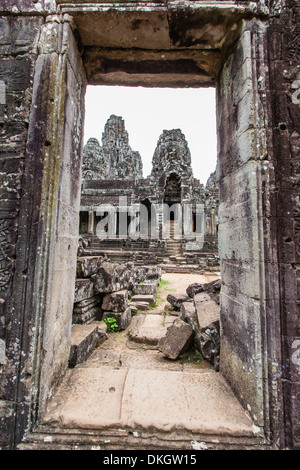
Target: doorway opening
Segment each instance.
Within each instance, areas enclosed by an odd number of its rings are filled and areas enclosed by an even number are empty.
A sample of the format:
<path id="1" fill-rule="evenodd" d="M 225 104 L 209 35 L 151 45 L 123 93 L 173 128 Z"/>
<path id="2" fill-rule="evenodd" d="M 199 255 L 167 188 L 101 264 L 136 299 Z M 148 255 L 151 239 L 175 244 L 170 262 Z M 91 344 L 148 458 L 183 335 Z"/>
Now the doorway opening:
<path id="1" fill-rule="evenodd" d="M 225 61 L 219 71 L 217 88 L 218 102 L 218 120 L 219 152 L 220 173 L 222 184 L 222 219 L 217 231 L 221 235 L 224 243 L 220 253 L 223 263 L 223 272 L 225 276 L 223 302 L 221 310 L 223 317 L 223 332 L 222 343 L 224 347 L 223 362 L 223 371 L 236 393 L 240 395 L 244 404 L 249 404 L 253 415 L 264 407 L 262 388 L 266 376 L 267 368 L 262 356 L 266 346 L 261 335 L 266 305 L 265 300 L 264 284 L 260 282 L 262 275 L 262 259 L 264 246 L 261 239 L 262 233 L 259 223 L 263 214 L 261 195 L 262 175 L 261 162 L 257 160 L 252 145 L 249 151 L 243 139 L 257 137 L 258 128 L 245 128 L 249 121 L 245 118 L 245 114 L 238 114 L 241 119 L 237 122 L 232 123 L 238 113 L 231 113 L 233 102 L 236 111 L 249 112 L 256 108 L 249 105 L 249 95 L 256 97 L 253 83 L 245 83 L 237 79 L 244 63 L 238 61 L 252 62 L 250 57 L 244 55 L 253 51 L 249 45 L 249 30 L 242 31 L 235 26 L 231 30 L 236 41 L 227 61 L 216 48 L 207 55 L 205 51 L 195 55 L 204 63 L 209 55 L 212 59 L 213 68 L 220 59 Z M 111 83 L 120 84 L 121 78 L 115 78 L 116 64 L 112 64 L 116 57 L 108 61 L 103 55 L 112 53 L 109 49 L 93 50 L 88 47 L 83 57 L 89 83 L 99 83 L 106 73 Z M 134 77 L 136 82 L 142 83 L 146 81 L 153 86 L 161 79 L 173 86 L 169 71 L 178 63 L 177 53 L 170 52 L 170 59 L 166 65 L 170 67 L 170 61 L 174 61 L 166 76 L 160 75 L 159 66 L 165 58 L 156 50 L 151 52 L 156 62 L 153 66 L 156 72 L 149 75 L 149 70 L 143 72 L 145 58 L 148 65 L 149 51 L 142 52 L 142 59 L 130 45 L 131 63 L 140 75 Z M 214 68 L 213 80 L 202 67 L 201 77 L 197 71 L 190 82 L 185 74 L 183 80 L 188 88 L 196 77 L 198 81 L 207 80 L 206 84 L 216 80 L 217 68 Z M 159 150 L 157 154 L 155 175 L 162 199 L 166 181 L 159 175 Z M 120 58 L 124 53 L 123 49 L 117 53 L 117 63 L 122 70 L 119 76 L 128 73 L 128 63 Z M 216 217 L 215 208 L 211 206 L 209 211 L 203 211 L 210 227 Z M 118 187 L 120 195 L 128 197 L 132 194 L 126 182 Z M 111 283 L 124 278 L 124 272 L 111 270 Z M 97 189 L 91 179 L 85 188 L 90 196 Z M 90 287 L 88 275 L 82 283 L 82 292 Z M 94 67 L 98 59 L 109 67 L 103 71 L 102 67 Z M 265 418 L 261 413 L 257 413 L 256 418 L 261 425 Z M 183 49 L 179 52 L 190 57 L 193 51 Z M 58 363 L 60 358 L 48 356 L 49 362 Z M 246 195 L 240 206 L 238 198 L 241 194 Z M 187 196 L 184 192 L 186 185 L 182 183 L 182 198 Z M 93 212 L 94 207 L 82 208 L 86 212 Z M 217 31 L 227 30 L 228 22 Z M 235 283 L 232 289 L 232 281 L 237 279 L 241 280 L 240 284 Z M 257 213 L 251 213 L 252 217 L 247 217 L 254 206 Z M 44 389 L 51 386 L 51 376 Z M 97 287 L 98 293 L 101 285 L 99 276 Z M 121 381 L 124 370 L 117 374 Z M 157 252 L 158 243 L 150 256 Z M 87 305 L 81 304 L 83 314 Z M 158 377 L 156 382 L 158 391 L 160 382 Z M 241 209 L 234 214 L 233 207 Z M 157 212 L 158 223 L 162 213 Z M 109 389 L 117 391 L 116 387 L 112 385 Z M 246 283 L 255 277 L 255 282 Z M 114 162 L 120 165 L 120 158 Z M 243 347 L 247 341 L 249 348 Z M 233 125 L 226 128 L 227 122 Z M 132 80 L 130 73 L 126 78 Z M 163 148 L 165 135 L 161 142 Z M 108 312 L 114 312 L 111 306 Z M 164 240 L 159 240 L 163 247 Z M 239 271 L 243 276 L 236 276 Z M 82 264 L 81 269 L 88 268 Z M 233 91 L 229 85 L 233 83 Z M 107 249 L 103 250 L 103 254 L 107 253 Z M 57 306 L 57 300 L 52 302 Z M 110 188 L 107 183 L 106 191 Z M 253 236 L 249 237 L 249 230 Z M 253 174 L 257 176 L 254 181 Z M 89 62 L 89 57 L 94 59 Z M 146 259 L 143 255 L 142 262 Z"/>

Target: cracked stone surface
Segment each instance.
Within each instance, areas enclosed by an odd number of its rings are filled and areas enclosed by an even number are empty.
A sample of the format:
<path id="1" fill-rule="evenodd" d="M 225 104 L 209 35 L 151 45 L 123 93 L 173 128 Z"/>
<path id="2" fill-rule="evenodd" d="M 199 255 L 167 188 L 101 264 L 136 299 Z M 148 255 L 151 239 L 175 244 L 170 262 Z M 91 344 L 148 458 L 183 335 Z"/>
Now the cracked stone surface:
<path id="1" fill-rule="evenodd" d="M 177 316 L 163 314 L 167 296 L 171 288 L 178 288 L 179 293 L 187 288 L 180 275 L 168 275 L 163 276 L 164 280 L 171 282 L 158 288 L 159 301 L 155 312 L 143 312 L 135 316 L 129 328 L 123 331 L 108 334 L 108 339 L 97 348 L 85 362 L 68 371 L 64 379 L 52 400 L 44 418 L 44 424 L 66 429 L 107 429 L 120 428 L 135 431 L 149 431 L 154 429 L 160 432 L 180 432 L 252 437 L 257 434 L 257 430 L 221 375 L 213 370 L 212 364 L 206 361 L 192 348 L 176 361 L 169 360 L 157 348 L 157 339 L 165 334 L 167 327 L 173 323 Z M 184 281 L 190 283 L 191 277 Z"/>

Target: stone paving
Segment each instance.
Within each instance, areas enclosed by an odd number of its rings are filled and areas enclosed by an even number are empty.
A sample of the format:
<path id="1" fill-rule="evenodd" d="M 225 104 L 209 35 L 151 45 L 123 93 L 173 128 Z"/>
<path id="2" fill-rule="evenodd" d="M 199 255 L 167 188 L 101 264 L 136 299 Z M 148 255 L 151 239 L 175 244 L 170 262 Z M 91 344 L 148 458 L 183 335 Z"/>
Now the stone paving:
<path id="1" fill-rule="evenodd" d="M 152 311 L 138 313 L 133 319 L 131 326 L 122 332 L 108 333 L 108 338 L 101 346 L 97 348 L 85 362 L 68 371 L 61 385 L 51 403 L 44 419 L 44 424 L 67 429 L 105 430 L 114 428 L 131 430 L 131 432 L 155 430 L 159 432 L 181 432 L 219 436 L 246 437 L 256 436 L 258 430 L 243 409 L 220 373 L 215 372 L 211 364 L 200 357 L 198 351 L 190 350 L 175 361 L 170 360 L 157 350 L 156 345 L 176 316 L 163 314 L 166 295 L 172 288 L 170 283 L 159 289 L 159 305 Z M 185 288 L 181 281 L 181 289 Z"/>

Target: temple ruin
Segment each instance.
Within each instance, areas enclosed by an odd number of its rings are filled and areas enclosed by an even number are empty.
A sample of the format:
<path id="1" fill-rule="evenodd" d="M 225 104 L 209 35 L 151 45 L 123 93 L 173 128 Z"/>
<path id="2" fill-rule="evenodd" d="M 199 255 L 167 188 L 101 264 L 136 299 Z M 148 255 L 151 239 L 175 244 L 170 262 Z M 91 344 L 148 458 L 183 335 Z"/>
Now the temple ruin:
<path id="1" fill-rule="evenodd" d="M 300 210 L 299 187 L 300 112 L 299 29 L 300 9 L 298 0 L 269 0 L 120 2 L 92 0 L 2 0 L 0 7 L 0 221 L 1 229 L 0 284 L 0 449 L 9 449 L 123 448 L 194 449 L 300 449 L 300 362 L 299 355 L 300 333 Z M 84 304 L 74 313 L 75 282 L 81 269 L 82 297 L 111 294 L 106 304 L 108 312 L 114 312 L 117 301 L 126 306 L 127 296 L 114 293 L 140 286 L 159 275 L 152 266 L 111 261 L 105 250 L 99 265 L 78 264 L 79 216 L 81 202 L 84 106 L 87 84 L 157 87 L 215 87 L 218 146 L 218 239 L 221 282 L 219 295 L 220 350 L 218 371 L 192 374 L 181 369 L 169 371 L 168 380 L 162 380 L 165 372 L 144 367 L 142 360 L 133 371 L 129 360 L 126 364 L 117 362 L 112 370 L 93 363 L 86 367 L 72 367 L 78 358 L 72 332 L 83 325 L 73 324 L 73 314 L 85 315 Z M 93 185 L 101 187 L 104 173 L 121 178 L 124 193 L 137 165 L 117 166 L 126 153 L 115 157 L 111 168 L 98 167 L 99 179 L 85 179 L 82 204 L 88 212 L 95 212 L 92 202 Z M 157 185 L 157 195 L 170 203 L 189 191 L 189 173 L 185 181 L 172 169 L 162 177 L 154 171 L 148 181 Z M 176 318 L 175 328 L 188 336 L 192 327 L 188 322 L 190 305 L 203 305 L 206 292 L 191 292 L 190 300 L 183 296 L 184 320 Z M 136 184 L 135 202 L 151 201 L 151 196 Z M 180 391 L 185 397 L 175 409 L 170 404 Z M 74 425 L 74 413 L 83 411 L 83 419 L 78 427 Z M 99 327 L 90 333 L 93 344 L 100 341 Z M 100 160 L 110 138 L 102 145 L 95 143 Z M 68 398 L 59 401 L 61 388 L 67 383 Z M 176 143 L 173 154 L 179 169 L 181 156 Z M 163 134 L 157 152 L 167 145 L 167 135 Z M 140 167 L 133 179 L 138 182 Z M 160 161 L 155 161 L 154 169 L 159 169 Z M 115 405 L 123 396 L 122 407 Z M 124 145 L 130 153 L 124 133 Z M 87 270 L 93 271 L 91 280 Z"/>
<path id="2" fill-rule="evenodd" d="M 159 138 L 153 157 L 151 174 L 143 179 L 141 155 L 130 148 L 123 118 L 112 115 L 107 121 L 102 138 L 102 147 L 97 139 L 90 138 L 83 149 L 83 177 L 80 210 L 80 233 L 87 243 L 86 254 L 101 255 L 108 253 L 112 260 L 131 260 L 138 264 L 162 264 L 166 270 L 169 264 L 187 265 L 186 271 L 200 270 L 207 266 L 218 266 L 217 220 L 219 195 L 216 172 L 211 175 L 205 188 L 193 175 L 190 151 L 184 136 L 180 129 L 164 130 Z M 106 222 L 110 229 L 104 230 Z"/>

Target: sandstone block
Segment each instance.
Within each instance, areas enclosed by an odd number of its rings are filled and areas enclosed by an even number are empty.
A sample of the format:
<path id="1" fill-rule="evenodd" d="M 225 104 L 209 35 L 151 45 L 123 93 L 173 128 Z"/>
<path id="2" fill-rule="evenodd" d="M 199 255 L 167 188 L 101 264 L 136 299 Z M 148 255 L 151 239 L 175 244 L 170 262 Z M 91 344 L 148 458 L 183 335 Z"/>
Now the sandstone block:
<path id="1" fill-rule="evenodd" d="M 131 313 L 131 309 L 129 306 L 127 309 L 121 312 L 117 312 L 107 311 L 103 312 L 102 319 L 103 320 L 107 318 L 114 318 L 116 321 L 118 326 L 117 331 L 123 330 L 127 328 L 130 325 L 132 317 Z"/>
<path id="2" fill-rule="evenodd" d="M 167 330 L 165 337 L 160 340 L 158 344 L 158 349 L 167 357 L 174 360 L 178 358 L 179 355 L 185 352 L 190 349 L 193 344 L 194 334 L 192 327 L 180 319 L 176 318 L 171 326 Z"/>
<path id="3" fill-rule="evenodd" d="M 208 328 L 215 328 L 219 323 L 220 313 L 220 309 L 216 302 L 212 300 L 208 294 L 204 293 L 198 293 L 194 298 L 194 304 L 197 314 L 199 326 L 201 330 Z"/>
<path id="4" fill-rule="evenodd" d="M 132 300 L 129 304 L 129 305 L 135 312 L 148 310 L 149 308 L 149 304 L 148 302 L 136 301 L 132 302 Z"/>
<path id="5" fill-rule="evenodd" d="M 184 321 L 186 321 L 189 319 L 191 320 L 196 318 L 197 314 L 196 315 L 196 310 L 194 304 L 191 302 L 184 302 L 181 304 L 180 311 L 180 319 Z"/>
<path id="6" fill-rule="evenodd" d="M 198 322 L 198 333 L 196 336 L 199 348 L 204 358 L 213 363 L 215 362 L 215 358 L 219 356 L 220 348 L 220 309 L 217 303 L 211 299 L 209 295 L 205 293 L 200 293 L 195 295 L 194 299 L 194 303 L 197 314 Z"/>
<path id="7" fill-rule="evenodd" d="M 152 266 L 150 267 L 145 267 L 145 275 L 148 280 L 158 280 L 161 278 L 162 274 L 162 268 L 157 266 Z"/>
<path id="8" fill-rule="evenodd" d="M 91 280 L 87 278 L 88 279 L 76 279 L 75 284 L 75 292 L 74 303 L 93 297 L 94 293 L 94 286 Z"/>
<path id="9" fill-rule="evenodd" d="M 98 330 L 98 336 L 97 347 L 101 344 L 108 338 L 107 333 L 107 326 L 105 322 L 101 321 L 94 321 L 89 325 L 96 326 L 97 326 Z"/>
<path id="10" fill-rule="evenodd" d="M 75 302 L 74 309 L 74 313 L 79 313 L 77 314 L 83 313 L 96 306 L 101 302 L 101 300 L 100 296 L 93 296 L 93 297 L 86 299 L 83 300 L 76 303 Z"/>
<path id="11" fill-rule="evenodd" d="M 145 282 L 147 283 L 140 284 L 136 284 L 133 289 L 134 296 L 135 295 L 140 295 L 138 294 L 145 295 L 152 295 L 156 294 L 157 288 L 157 284 L 155 283 Z"/>
<path id="12" fill-rule="evenodd" d="M 203 284 L 195 283 L 193 283 L 188 286 L 186 290 L 187 295 L 192 298 L 198 293 L 203 292 Z"/>
<path id="13" fill-rule="evenodd" d="M 205 292 L 206 293 L 214 300 L 219 304 L 219 299 L 221 287 L 221 281 L 219 278 L 218 280 L 212 281 L 208 283 L 198 284 L 200 283 L 194 283 L 188 286 L 186 290 L 186 293 L 192 298 L 199 293 Z"/>
<path id="14" fill-rule="evenodd" d="M 127 289 L 132 281 L 131 272 L 125 264 L 112 263 L 108 262 L 103 262 L 99 268 L 97 274 L 95 274 L 94 279 L 95 293 L 104 293 L 115 292 L 123 289 Z"/>
<path id="15" fill-rule="evenodd" d="M 103 260 L 103 257 L 100 257 L 97 256 L 93 257 L 79 257 L 77 260 L 77 277 L 81 278 L 85 278 L 89 277 L 94 274 L 96 274 Z"/>
<path id="16" fill-rule="evenodd" d="M 95 320 L 100 317 L 101 311 L 100 307 L 95 306 L 91 308 L 84 312 L 80 313 L 75 313 L 73 312 L 72 320 L 74 324 L 83 324 Z"/>
<path id="17" fill-rule="evenodd" d="M 129 339 L 135 342 L 140 343 L 156 346 L 161 339 L 165 337 L 168 327 L 174 322 L 174 317 L 169 316 L 165 316 L 154 314 L 149 314 L 145 315 L 138 315 L 134 320 L 129 332 Z"/>
<path id="18" fill-rule="evenodd" d="M 119 291 L 110 293 L 104 295 L 102 305 L 102 309 L 105 310 L 117 312 L 123 311 L 127 309 L 128 307 L 128 290 L 123 289 Z"/>
<path id="19" fill-rule="evenodd" d="M 172 305 L 174 309 L 179 310 L 180 310 L 181 306 L 183 302 L 187 302 L 191 301 L 191 299 L 188 295 L 180 294 L 168 294 L 167 297 L 167 301 Z"/>
<path id="20" fill-rule="evenodd" d="M 135 302 L 134 303 L 138 302 L 138 303 L 142 302 L 144 303 L 148 303 L 148 309 L 150 304 L 150 306 L 155 306 L 155 296 L 153 295 L 135 295 L 131 297 L 131 302 Z"/>
<path id="21" fill-rule="evenodd" d="M 69 367 L 75 367 L 76 365 L 85 361 L 92 352 L 96 346 L 98 341 L 98 327 L 94 325 L 73 325 L 71 333 L 71 348 L 69 362 Z"/>

